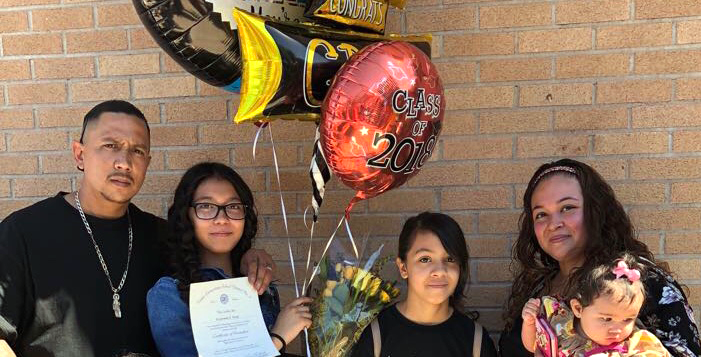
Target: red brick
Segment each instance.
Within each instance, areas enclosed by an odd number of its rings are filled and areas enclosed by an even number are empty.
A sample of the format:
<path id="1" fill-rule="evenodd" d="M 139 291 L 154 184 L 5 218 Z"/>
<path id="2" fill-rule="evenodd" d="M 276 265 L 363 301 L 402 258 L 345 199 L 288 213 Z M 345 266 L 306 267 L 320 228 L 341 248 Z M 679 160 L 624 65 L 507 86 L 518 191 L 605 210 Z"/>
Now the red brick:
<path id="1" fill-rule="evenodd" d="M 701 98 L 701 79 L 697 78 L 680 78 L 676 80 L 677 88 L 675 95 L 677 100 L 690 100 L 697 99 Z"/>
<path id="2" fill-rule="evenodd" d="M 104 30 L 100 31 L 74 32 L 66 33 L 66 44 L 68 53 L 89 52 L 116 51 L 127 49 L 127 38 L 125 30 Z"/>
<path id="3" fill-rule="evenodd" d="M 64 78 L 68 79 L 84 77 L 95 77 L 94 62 L 91 57 L 81 57 L 79 58 L 67 58 L 45 59 L 34 59 L 34 67 L 35 77 L 38 79 L 59 79 Z"/>
<path id="4" fill-rule="evenodd" d="M 563 78 L 601 77 L 607 76 L 622 76 L 628 73 L 629 63 L 629 55 L 625 54 L 606 54 L 600 55 L 583 55 L 558 57 L 556 60 L 556 78 Z"/>
<path id="5" fill-rule="evenodd" d="M 273 167 L 273 150 L 268 144 L 259 143 L 256 149 L 256 155 L 254 160 L 253 155 L 252 146 L 243 147 L 235 150 L 234 157 L 234 162 L 237 167 Z M 299 146 L 295 144 L 286 144 L 276 143 L 275 148 L 275 153 L 280 167 L 289 167 L 300 165 L 299 156 Z"/>
<path id="6" fill-rule="evenodd" d="M 635 54 L 635 72 L 639 74 L 677 73 L 692 72 L 697 72 L 701 71 L 701 51 L 661 51 L 657 52 L 646 52 Z"/>
<path id="7" fill-rule="evenodd" d="M 76 167 L 75 159 L 74 161 L 71 153 L 67 152 L 63 152 L 58 154 L 48 154 L 40 156 L 41 164 L 41 173 L 47 174 L 54 173 L 54 174 L 59 173 L 78 174 L 79 172 Z"/>
<path id="8" fill-rule="evenodd" d="M 167 122 L 192 122 L 215 121 L 228 121 L 227 114 L 227 105 L 226 101 L 205 101 L 191 102 L 177 101 L 179 102 L 167 103 L 165 105 L 165 117 Z"/>
<path id="9" fill-rule="evenodd" d="M 478 164 L 479 172 L 479 183 L 484 184 L 496 184 L 519 183 L 527 183 L 532 174 L 541 163 L 533 161 L 531 162 L 517 161 L 519 162 L 502 162 L 496 163 L 482 162 Z"/>
<path id="10" fill-rule="evenodd" d="M 32 78 L 31 77 L 29 60 L 2 60 L 0 63 L 0 80 L 19 80 Z"/>
<path id="11" fill-rule="evenodd" d="M 479 227 L 478 229 L 479 233 L 518 233 L 519 226 L 518 222 L 521 212 L 519 211 L 508 211 L 506 212 L 480 212 L 478 222 Z M 515 197 L 516 201 L 522 201 L 521 196 Z"/>
<path id="12" fill-rule="evenodd" d="M 88 28 L 94 26 L 93 15 L 93 11 L 92 7 L 73 7 L 69 8 L 60 8 L 32 10 L 32 27 L 33 31 L 45 31 Z"/>
<path id="13" fill-rule="evenodd" d="M 134 49 L 159 48 L 158 44 L 156 43 L 146 29 L 142 28 L 136 29 L 130 29 L 129 32 L 130 48 Z"/>
<path id="14" fill-rule="evenodd" d="M 627 112 L 626 108 L 621 107 L 619 108 L 607 108 L 579 110 L 565 110 L 556 112 L 554 126 L 555 130 L 596 130 L 622 128 L 626 128 L 628 124 Z"/>
<path id="15" fill-rule="evenodd" d="M 24 32 L 28 30 L 28 20 L 27 13 L 23 11 L 15 11 L 13 12 L 8 12 L 0 13 L 0 33 L 6 34 L 14 32 Z"/>
<path id="16" fill-rule="evenodd" d="M 512 158 L 512 141 L 512 137 L 500 138 L 467 137 L 458 139 L 443 139 L 443 159 L 448 160 L 480 159 L 495 158 Z"/>
<path id="17" fill-rule="evenodd" d="M 480 62 L 480 82 L 503 81 L 526 80 L 546 79 L 550 78 L 551 68 L 551 60 L 548 58 L 535 58 L 531 59 L 503 60 L 484 60 Z"/>
<path id="18" fill-rule="evenodd" d="M 369 201 L 369 212 L 412 212 L 435 211 L 437 207 L 434 191 L 429 191 L 400 189 L 398 190 L 392 190 L 381 195 Z"/>
<path id="19" fill-rule="evenodd" d="M 584 23 L 601 22 L 616 21 L 620 21 L 629 19 L 629 0 L 575 0 L 571 1 L 560 2 L 556 4 L 556 23 L 561 24 Z"/>
<path id="20" fill-rule="evenodd" d="M 529 137 L 523 136 L 518 138 L 517 149 L 517 157 L 565 157 L 584 156 L 588 154 L 588 149 L 589 141 L 587 136 L 575 136 L 569 135 L 567 136 L 541 136 Z"/>
<path id="21" fill-rule="evenodd" d="M 548 3 L 537 3 L 535 4 L 512 5 L 496 6 L 484 6 L 480 7 L 480 28 L 520 27 L 546 25 L 551 24 L 551 5 Z"/>
<path id="22" fill-rule="evenodd" d="M 172 146 L 195 145 L 197 142 L 197 128 L 193 126 L 153 126 L 150 128 L 151 132 L 151 146 Z"/>
<path id="23" fill-rule="evenodd" d="M 137 98 L 150 98 L 171 97 L 190 96 L 195 95 L 195 79 L 192 75 L 185 77 L 154 78 L 140 79 L 134 79 L 134 96 Z"/>
<path id="24" fill-rule="evenodd" d="M 40 84 L 20 84 L 8 86 L 8 95 L 10 104 L 29 104 L 52 103 L 62 103 L 66 101 L 66 87 L 64 83 L 42 83 Z"/>
<path id="25" fill-rule="evenodd" d="M 527 132 L 534 132 L 547 131 L 550 127 L 550 112 L 546 111 L 528 111 L 520 110 L 518 111 L 507 111 L 481 112 L 479 123 L 480 133 L 504 133 Z"/>
<path id="26" fill-rule="evenodd" d="M 129 99 L 129 84 L 128 80 L 111 80 L 109 81 L 99 81 L 77 82 L 71 84 L 71 89 L 73 101 L 77 102 L 88 101 L 97 101 L 115 99 Z"/>
<path id="27" fill-rule="evenodd" d="M 30 131 L 18 131 L 8 135 L 8 146 L 11 151 L 42 151 L 65 150 L 69 148 L 67 134 L 63 131 L 53 131 L 43 130 L 37 131 L 34 130 Z"/>
<path id="28" fill-rule="evenodd" d="M 621 103 L 644 102 L 653 102 L 670 101 L 672 96 L 673 84 L 672 80 L 630 80 L 618 82 L 599 82 L 597 88 L 597 103 Z"/>
<path id="29" fill-rule="evenodd" d="M 571 84 L 538 85 L 524 86 L 520 87 L 520 106 L 545 106 L 568 105 L 573 105 L 592 104 L 592 94 L 593 92 L 592 85 L 588 83 L 575 83 Z"/>
<path id="30" fill-rule="evenodd" d="M 467 34 L 445 35 L 443 42 L 444 56 L 467 56 L 490 55 L 505 55 L 514 53 L 514 35 L 509 33 L 496 33 L 492 34 Z"/>
<path id="31" fill-rule="evenodd" d="M 701 262 L 697 259 L 664 259 L 669 265 L 671 270 L 674 274 L 675 278 L 680 279 L 692 279 L 697 280 L 701 275 Z"/>
<path id="32" fill-rule="evenodd" d="M 186 169 L 199 162 L 211 161 L 229 164 L 230 160 L 229 149 L 202 149 L 196 150 L 188 147 L 186 150 L 177 150 L 169 149 L 167 152 L 167 168 L 174 170 Z"/>
<path id="33" fill-rule="evenodd" d="M 697 182 L 675 182 L 671 184 L 671 194 L 670 201 L 673 203 L 696 203 L 701 202 L 701 183 Z"/>
<path id="34" fill-rule="evenodd" d="M 123 55 L 103 56 L 99 57 L 99 72 L 101 76 L 115 76 L 122 75 L 145 74 L 153 74 L 161 72 L 160 71 L 159 53 L 150 53 L 146 54 L 137 54 Z"/>
<path id="35" fill-rule="evenodd" d="M 158 174 L 154 173 L 152 174 L 148 174 L 140 191 L 140 194 L 167 194 L 169 195 L 173 193 L 180 179 L 181 175 L 179 174 L 174 174 L 170 173 L 166 174 Z"/>
<path id="36" fill-rule="evenodd" d="M 669 23 L 653 23 L 651 24 L 643 24 L 602 27 L 597 30 L 596 41 L 596 48 L 600 49 L 613 48 L 642 47 L 660 46 L 673 43 L 673 24 Z"/>
<path id="37" fill-rule="evenodd" d="M 632 112 L 633 121 L 632 122 L 634 128 L 672 127 L 701 126 L 701 105 L 657 105 L 653 106 L 639 106 L 633 107 Z"/>
<path id="38" fill-rule="evenodd" d="M 657 207 L 653 208 L 631 208 L 630 215 L 636 228 L 640 230 L 697 230 L 701 228 L 701 209 L 697 208 L 670 208 Z"/>
<path id="39" fill-rule="evenodd" d="M 422 32 L 461 30 L 475 28 L 476 23 L 475 18 L 475 7 L 461 7 L 459 8 L 442 9 L 435 10 L 429 7 L 429 10 L 419 9 L 407 11 L 405 13 L 407 28 L 407 32 L 411 33 Z"/>
<path id="40" fill-rule="evenodd" d="M 462 111 L 446 111 L 443 122 L 444 126 L 441 132 L 441 135 L 449 136 L 450 135 L 458 135 L 475 134 L 477 126 L 477 119 L 473 113 Z"/>
<path id="41" fill-rule="evenodd" d="M 114 5 L 97 6 L 97 12 L 98 26 L 102 27 L 128 25 L 140 25 L 141 23 L 132 4 L 118 4 Z"/>
<path id="42" fill-rule="evenodd" d="M 674 152 L 698 152 L 701 148 L 701 132 L 697 131 L 682 131 L 681 130 L 673 132 L 673 144 Z"/>
<path id="43" fill-rule="evenodd" d="M 509 261 L 481 261 L 477 263 L 477 280 L 481 282 L 506 282 L 513 281 L 513 277 L 511 273 L 508 269 L 504 269 L 505 266 L 508 266 Z"/>
<path id="44" fill-rule="evenodd" d="M 251 143 L 257 128 L 253 125 L 241 125 L 237 126 L 230 124 L 213 124 L 209 125 L 201 125 L 199 131 L 199 144 L 221 144 L 242 143 Z"/>
<path id="45" fill-rule="evenodd" d="M 511 188 L 507 187 L 484 187 L 482 188 L 458 189 L 449 189 L 441 191 L 441 211 L 448 210 L 479 209 L 504 208 L 510 207 L 513 200 L 513 192 Z"/>
<path id="46" fill-rule="evenodd" d="M 697 178 L 701 177 L 701 159 L 694 157 L 685 158 L 680 156 L 679 158 L 661 158 L 639 159 L 632 159 L 630 162 L 630 179 L 674 179 Z"/>
<path id="47" fill-rule="evenodd" d="M 679 22 L 677 25 L 677 43 L 682 44 L 697 43 L 701 42 L 701 21 L 691 21 Z"/>
<path id="48" fill-rule="evenodd" d="M 430 162 L 425 165 L 418 174 L 409 180 L 406 185 L 410 187 L 424 187 L 447 186 L 461 186 L 474 184 L 476 181 L 476 165 L 471 163 L 466 164 L 448 163 L 440 161 L 438 163 Z"/>
<path id="49" fill-rule="evenodd" d="M 701 254 L 701 247 L 698 243 L 701 237 L 698 233 L 667 233 L 665 240 L 665 253 L 670 254 Z M 697 299 L 701 294 L 693 294 L 697 295 Z"/>
<path id="50" fill-rule="evenodd" d="M 665 200 L 665 184 L 657 183 L 621 183 L 617 184 L 611 184 L 618 200 L 625 205 L 644 204 L 663 204 Z"/>
<path id="51" fill-rule="evenodd" d="M 638 132 L 636 133 L 617 133 L 597 135 L 594 138 L 594 150 L 596 155 L 608 155 L 650 153 L 664 153 L 668 151 L 668 142 L 669 136 L 667 132 Z"/>
<path id="52" fill-rule="evenodd" d="M 18 155 L 4 155 L 0 156 L 0 162 L 1 174 L 6 175 L 27 175 L 36 174 L 38 170 L 38 161 L 36 156 L 24 154 Z"/>
<path id="53" fill-rule="evenodd" d="M 54 4 L 58 4 L 61 0 L 0 0 L 0 7 L 5 8 L 5 7 L 24 6 L 35 5 Z"/>
<path id="54" fill-rule="evenodd" d="M 446 89 L 445 92 L 446 103 L 444 103 L 450 110 L 461 109 L 489 108 L 506 107 L 511 107 L 513 104 L 513 87 L 509 86 L 500 86 L 498 87 L 482 87 L 454 88 Z"/>
<path id="55" fill-rule="evenodd" d="M 66 178 L 49 178 L 43 177 L 41 178 L 18 178 L 14 180 L 14 193 L 16 197 L 44 197 L 55 194 L 59 191 L 71 191 L 71 186 L 70 179 Z"/>
<path id="56" fill-rule="evenodd" d="M 14 55 L 54 54 L 62 53 L 63 51 L 61 35 L 59 34 L 47 33 L 49 34 L 33 34 L 3 35 L 2 43 L 3 45 L 3 52 L 5 56 Z"/>
<path id="57" fill-rule="evenodd" d="M 42 108 L 38 110 L 39 127 L 78 127 L 82 125 L 83 117 L 92 107 L 78 107 L 70 106 L 72 107 L 50 108 Z"/>
<path id="58" fill-rule="evenodd" d="M 542 52 L 572 51 L 581 50 L 587 50 L 592 48 L 592 28 L 569 28 L 565 29 L 532 31 L 519 33 L 519 53 Z"/>
<path id="59" fill-rule="evenodd" d="M 476 62 L 434 62 L 443 84 L 471 83 L 476 81 L 476 69 L 477 65 Z"/>
<path id="60" fill-rule="evenodd" d="M 223 97 L 230 98 L 232 95 L 232 93 L 227 91 L 220 87 L 215 87 L 197 79 L 198 87 L 199 85 L 199 90 L 198 94 L 203 97 L 207 96 L 208 97 Z"/>
<path id="61" fill-rule="evenodd" d="M 31 110 L 18 110 L 4 109 L 0 111 L 0 130 L 5 129 L 22 129 L 31 128 L 34 126 L 33 119 L 33 114 Z"/>
<path id="62" fill-rule="evenodd" d="M 701 15 L 701 3 L 694 0 L 639 0 L 635 2 L 635 10 L 636 18 L 641 19 L 666 18 L 673 17 L 688 16 Z"/>

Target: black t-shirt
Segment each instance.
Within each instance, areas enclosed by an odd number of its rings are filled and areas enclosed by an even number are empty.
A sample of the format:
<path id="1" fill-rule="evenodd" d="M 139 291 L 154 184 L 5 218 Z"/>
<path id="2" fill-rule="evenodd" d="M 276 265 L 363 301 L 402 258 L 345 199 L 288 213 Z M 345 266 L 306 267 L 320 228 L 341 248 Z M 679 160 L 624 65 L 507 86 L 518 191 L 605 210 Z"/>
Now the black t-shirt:
<path id="1" fill-rule="evenodd" d="M 412 322 L 402 315 L 394 305 L 381 312 L 378 316 L 381 339 L 381 357 L 463 357 L 472 355 L 475 323 L 469 318 L 455 310 L 449 319 L 439 325 L 423 325 Z M 373 339 L 371 329 L 369 325 L 362 334 L 352 353 L 352 357 L 374 357 Z M 486 330 L 483 329 L 483 334 L 481 352 L 481 357 L 496 357 L 497 353 L 493 343 Z"/>
<path id="2" fill-rule="evenodd" d="M 130 203 L 129 208 L 133 230 L 133 244 L 128 274 L 120 295 L 122 317 L 117 319 L 112 308 L 112 293 L 94 246 L 78 213 L 63 197 L 64 193 L 60 194 L 13 213 L 0 223 L 0 339 L 6 340 L 18 356 L 33 357 L 55 356 L 60 357 L 112 357 L 130 352 L 158 356 L 150 331 L 146 310 L 146 293 L 163 273 L 162 259 L 157 249 L 157 237 L 164 227 L 162 219 L 144 212 Z M 110 220 L 87 216 L 96 241 L 108 268 L 113 286 L 118 286 L 126 265 L 128 248 L 128 219 L 126 215 L 118 219 Z"/>

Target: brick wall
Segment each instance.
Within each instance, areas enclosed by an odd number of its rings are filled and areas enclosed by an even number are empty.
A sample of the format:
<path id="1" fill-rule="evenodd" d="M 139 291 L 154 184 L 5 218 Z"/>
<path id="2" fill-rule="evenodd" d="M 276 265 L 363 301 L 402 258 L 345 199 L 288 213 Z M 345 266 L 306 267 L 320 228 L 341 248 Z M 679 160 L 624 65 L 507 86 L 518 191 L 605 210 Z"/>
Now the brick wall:
<path id="1" fill-rule="evenodd" d="M 372 233 L 373 243 L 394 241 L 405 218 L 421 210 L 438 210 L 451 214 L 464 226 L 472 256 L 472 287 L 469 293 L 472 306 L 482 311 L 481 321 L 492 330 L 500 329 L 500 307 L 506 296 L 510 279 L 505 269 L 514 236 L 524 185 L 539 163 L 566 156 L 589 162 L 610 181 L 639 228 L 641 238 L 661 257 L 670 262 L 679 277 L 689 286 L 696 311 L 701 310 L 701 167 L 701 2 L 694 0 L 596 0 L 550 1 L 409 0 L 407 10 L 391 12 L 388 31 L 408 33 L 433 32 L 435 61 L 445 81 L 448 106 L 445 129 L 431 162 L 406 186 L 356 206 L 351 224 L 357 237 Z M 189 165 L 205 159 L 234 164 L 256 192 L 262 220 L 259 244 L 279 259 L 281 283 L 291 283 L 269 139 L 262 140 L 255 162 L 252 157 L 253 124 L 233 125 L 230 120 L 239 98 L 195 80 L 160 50 L 143 28 L 129 1 L 33 0 L 0 0 L 0 208 L 0 217 L 57 191 L 75 189 L 78 174 L 69 156 L 69 143 L 79 135 L 81 117 L 93 104 L 108 98 L 128 99 L 144 110 L 152 127 L 153 159 L 145 185 L 136 200 L 141 207 L 163 216 L 178 178 Z M 301 259 L 306 252 L 307 234 L 302 217 L 311 197 L 307 173 L 314 128 L 310 123 L 277 121 L 273 125 L 294 252 Z M 316 236 L 327 238 L 353 192 L 332 180 Z M 288 284 L 283 291 L 287 298 L 292 294 Z"/>

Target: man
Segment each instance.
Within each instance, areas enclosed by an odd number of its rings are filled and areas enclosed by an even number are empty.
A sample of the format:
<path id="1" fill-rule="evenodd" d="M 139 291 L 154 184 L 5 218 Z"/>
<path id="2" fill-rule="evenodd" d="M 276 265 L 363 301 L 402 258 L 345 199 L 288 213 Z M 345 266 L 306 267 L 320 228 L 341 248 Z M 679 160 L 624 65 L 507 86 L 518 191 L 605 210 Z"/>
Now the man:
<path id="1" fill-rule="evenodd" d="M 143 113 L 126 101 L 109 101 L 97 105 L 85 115 L 80 141 L 72 143 L 72 153 L 78 169 L 83 172 L 78 193 L 59 194 L 13 213 L 0 224 L 0 356 L 38 356 L 74 357 L 138 355 L 158 355 L 152 339 L 146 311 L 146 292 L 164 272 L 164 265 L 158 253 L 157 237 L 164 235 L 164 220 L 142 211 L 129 202 L 141 188 L 150 160 L 150 131 Z M 261 294 L 272 280 L 273 261 L 265 251 L 251 250 L 243 258 L 241 270 L 249 273 L 249 279 Z"/>

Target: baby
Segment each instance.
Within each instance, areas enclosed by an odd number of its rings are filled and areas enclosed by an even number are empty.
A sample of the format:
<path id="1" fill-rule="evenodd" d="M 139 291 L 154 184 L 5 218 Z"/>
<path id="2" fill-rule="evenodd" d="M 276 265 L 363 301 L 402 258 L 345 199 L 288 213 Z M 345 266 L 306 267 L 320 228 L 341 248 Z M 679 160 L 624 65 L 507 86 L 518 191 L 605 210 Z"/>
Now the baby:
<path id="1" fill-rule="evenodd" d="M 536 356 L 557 357 L 573 356 L 578 357 L 633 357 L 671 356 L 654 334 L 646 330 L 637 329 L 635 325 L 636 319 L 645 299 L 645 288 L 640 279 L 644 269 L 632 255 L 625 253 L 612 264 L 601 265 L 588 272 L 578 284 L 578 293 L 567 302 L 548 296 L 537 299 L 530 299 L 525 305 L 522 312 L 523 321 L 522 338 L 524 346 Z"/>

